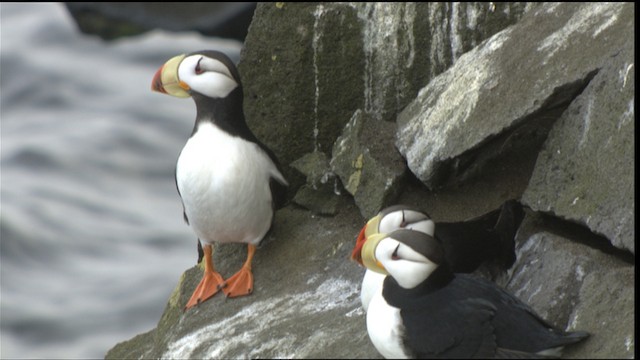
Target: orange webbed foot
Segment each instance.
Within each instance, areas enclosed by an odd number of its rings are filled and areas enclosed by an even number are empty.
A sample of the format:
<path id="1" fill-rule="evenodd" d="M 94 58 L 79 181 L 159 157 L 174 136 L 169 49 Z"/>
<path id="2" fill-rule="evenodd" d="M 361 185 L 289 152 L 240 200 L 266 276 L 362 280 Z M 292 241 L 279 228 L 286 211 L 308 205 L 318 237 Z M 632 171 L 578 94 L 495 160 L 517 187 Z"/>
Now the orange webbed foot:
<path id="1" fill-rule="evenodd" d="M 256 248 L 254 245 L 249 244 L 247 248 L 247 259 L 240 270 L 226 281 L 226 287 L 223 288 L 223 291 L 227 297 L 237 297 L 251 294 L 253 290 L 253 276 L 251 270 L 251 264 Z"/>
<path id="2" fill-rule="evenodd" d="M 203 276 L 199 284 L 194 291 L 190 299 L 187 303 L 184 309 L 185 310 L 189 309 L 210 298 L 216 294 L 225 283 L 224 279 L 222 277 L 214 268 L 212 258 L 213 248 L 211 244 L 207 244 L 203 246 L 204 264 L 204 271 Z"/>
<path id="3" fill-rule="evenodd" d="M 250 268 L 243 266 L 238 272 L 226 280 L 226 286 L 222 289 L 227 297 L 237 297 L 251 294 L 253 290 L 253 276 Z"/>
<path id="4" fill-rule="evenodd" d="M 224 280 L 220 274 L 214 271 L 208 271 L 204 273 L 204 274 L 202 279 L 199 284 L 194 291 L 190 299 L 185 307 L 185 310 L 189 309 L 210 298 L 214 296 L 224 284 Z"/>

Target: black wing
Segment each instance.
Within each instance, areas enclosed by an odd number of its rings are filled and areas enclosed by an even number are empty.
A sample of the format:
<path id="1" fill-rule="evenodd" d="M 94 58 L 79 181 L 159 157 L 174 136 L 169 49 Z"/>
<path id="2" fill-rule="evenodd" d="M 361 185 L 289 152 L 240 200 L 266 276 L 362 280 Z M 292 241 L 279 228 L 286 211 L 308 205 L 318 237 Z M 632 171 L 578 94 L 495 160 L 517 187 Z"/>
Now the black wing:
<path id="1" fill-rule="evenodd" d="M 187 216 L 183 201 L 182 200 L 179 188 L 178 189 L 177 178 L 177 171 L 178 170 L 174 171 L 174 178 L 176 186 L 177 191 L 180 197 L 182 206 L 183 208 L 183 217 L 186 224 L 189 225 L 189 221 Z"/>
<path id="2" fill-rule="evenodd" d="M 176 186 L 177 191 L 181 199 L 181 203 L 183 208 L 183 217 L 186 224 L 189 225 L 189 221 L 186 212 L 177 183 L 177 173 L 178 172 L 174 171 L 174 178 Z M 199 238 L 197 242 L 197 247 L 198 257 L 197 261 L 198 265 L 202 260 L 204 255 L 204 252 Z"/>
<path id="3" fill-rule="evenodd" d="M 493 326 L 491 320 L 495 315 L 496 309 L 490 302 L 477 298 L 472 298 L 445 303 L 441 303 L 438 298 L 428 306 L 417 308 L 400 310 L 405 328 L 405 335 L 404 344 L 417 358 L 487 358 L 495 356 L 497 347 Z"/>
<path id="4" fill-rule="evenodd" d="M 513 295 L 493 283 L 481 278 L 477 278 L 470 275 L 460 274 L 456 276 L 456 297 L 461 298 L 472 296 L 480 297 L 488 301 L 497 308 L 496 316 L 491 320 L 495 330 L 497 345 L 503 352 L 518 352 L 532 354 L 548 349 L 575 343 L 589 336 L 586 332 L 567 332 L 556 328 L 541 317 L 528 305 Z"/>
<path id="5" fill-rule="evenodd" d="M 476 270 L 481 264 L 486 263 L 496 264 L 499 268 L 506 269 L 512 266 L 515 261 L 515 247 L 514 238 L 524 215 L 521 205 L 516 200 L 511 200 L 504 203 L 501 208 L 470 220 L 458 222 L 438 222 L 435 231 L 435 237 L 439 239 L 443 245 L 448 262 L 455 273 L 468 273 Z"/>

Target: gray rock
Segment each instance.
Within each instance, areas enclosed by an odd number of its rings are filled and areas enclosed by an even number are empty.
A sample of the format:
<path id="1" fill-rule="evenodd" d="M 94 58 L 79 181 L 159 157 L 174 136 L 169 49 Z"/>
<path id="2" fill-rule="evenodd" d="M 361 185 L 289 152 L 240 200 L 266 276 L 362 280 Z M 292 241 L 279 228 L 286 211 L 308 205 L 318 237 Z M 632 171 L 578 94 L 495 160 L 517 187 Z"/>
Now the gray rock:
<path id="1" fill-rule="evenodd" d="M 623 358 L 632 357 L 634 340 L 633 323 L 635 308 L 633 297 L 633 266 L 592 246 L 604 241 L 584 229 L 575 229 L 576 226 L 550 219 L 545 221 L 540 216 L 528 215 L 521 226 L 516 239 L 517 263 L 497 282 L 530 306 L 547 321 L 561 329 L 587 331 L 592 336 L 582 344 L 567 348 L 564 353 L 572 358 Z"/>
<path id="2" fill-rule="evenodd" d="M 336 188 L 332 181 L 336 178 L 336 175 L 332 172 L 328 158 L 325 153 L 318 151 L 314 151 L 314 152 L 306 154 L 300 158 L 291 163 L 291 166 L 306 176 L 308 185 L 315 189 L 328 186 L 332 189 Z"/>
<path id="3" fill-rule="evenodd" d="M 293 199 L 294 203 L 305 208 L 318 215 L 329 216 L 333 216 L 337 214 L 339 203 L 340 205 L 340 198 L 334 194 L 330 193 L 326 188 L 319 189 L 314 189 L 309 185 L 302 185 L 297 192 Z"/>
<path id="4" fill-rule="evenodd" d="M 287 207 L 277 212 L 274 237 L 257 250 L 253 265 L 255 286 L 253 295 L 226 300 L 221 293 L 184 313 L 182 309 L 203 274 L 197 266 L 185 272 L 171 297 L 156 329 L 117 345 L 106 356 L 107 360 L 124 356 L 131 358 L 310 358 L 380 357 L 368 340 L 363 312 L 360 307 L 359 288 L 364 270 L 348 259 L 356 235 L 363 223 L 355 206 L 347 204 L 340 209 L 340 215 L 333 218 L 314 217 L 308 211 Z M 216 247 L 215 259 L 217 270 L 227 277 L 241 265 L 244 255 L 244 246 L 231 244 Z"/>
<path id="5" fill-rule="evenodd" d="M 441 186 L 450 179 L 465 175 L 470 164 L 479 168 L 478 158 L 484 156 L 488 162 L 494 155 L 482 156 L 482 148 L 504 131 L 513 131 L 527 122 L 547 123 L 550 116 L 559 116 L 553 110 L 564 109 L 580 92 L 596 71 L 622 46 L 633 29 L 633 5 L 629 3 L 590 3 L 586 4 L 564 3 L 560 4 L 545 4 L 526 14 L 517 24 L 498 33 L 476 48 L 460 57 L 453 67 L 431 81 L 428 86 L 421 90 L 417 98 L 398 116 L 398 131 L 396 145 L 405 157 L 412 172 L 430 188 Z M 570 67 L 566 61 L 571 58 Z M 544 130 L 540 137 L 546 136 Z"/>
<path id="6" fill-rule="evenodd" d="M 343 135 L 337 139 L 333 149 L 333 156 L 331 160 L 331 166 L 333 170 L 340 178 L 346 190 L 352 195 L 364 218 L 368 218 L 374 215 L 395 200 L 402 186 L 406 167 L 402 158 L 393 145 L 393 140 L 395 132 L 395 124 L 373 119 L 358 109 L 346 126 Z"/>
<path id="7" fill-rule="evenodd" d="M 515 22 L 529 9 L 527 3 L 497 3 L 493 5 L 485 3 L 386 3 L 366 2 L 352 4 L 362 22 L 361 39 L 365 61 L 363 74 L 365 81 L 364 103 L 363 110 L 378 120 L 394 120 L 398 112 L 408 104 L 422 87 L 431 79 L 452 65 L 459 56 L 475 47 L 478 43 Z"/>
<path id="8" fill-rule="evenodd" d="M 633 17 L 630 26 L 627 43 L 617 49 L 618 53 L 602 68 L 582 94 L 574 101 L 551 131 L 538 160 L 529 185 L 523 196 L 523 201 L 533 209 L 546 212 L 586 225 L 595 232 L 606 236 L 615 246 L 635 253 L 634 190 L 634 121 L 635 77 L 634 60 Z"/>
<path id="9" fill-rule="evenodd" d="M 529 304 L 544 318 L 559 328 L 566 329 L 570 315 L 577 302 L 579 293 L 585 273 L 592 273 L 597 266 L 597 258 L 591 258 L 591 255 L 600 255 L 600 253 L 556 235 L 545 232 L 538 232 L 518 244 L 517 251 L 517 262 L 512 269 L 512 276 L 505 287 L 519 298 Z M 553 278 L 548 276 L 554 274 Z"/>
<path id="10" fill-rule="evenodd" d="M 585 275 L 583 283 L 576 306 L 571 316 L 568 330 L 581 329 L 589 329 L 593 335 L 579 348 L 565 350 L 564 354 L 566 358 L 634 358 L 636 337 L 634 324 L 635 316 L 635 270 L 631 265 L 602 271 L 594 271 Z"/>
<path id="11" fill-rule="evenodd" d="M 303 154 L 315 151 L 329 152 L 338 136 L 355 111 L 360 108 L 377 120 L 393 120 L 400 109 L 407 105 L 430 79 L 450 66 L 455 59 L 478 43 L 521 18 L 528 8 L 524 3 L 495 4 L 481 3 L 458 4 L 444 3 L 259 3 L 246 40 L 239 68 L 245 91 L 245 110 L 248 123 L 257 136 L 274 150 L 283 164 L 289 164 Z M 285 167 L 286 176 L 291 180 L 290 170 Z"/>
<path id="12" fill-rule="evenodd" d="M 571 224 L 566 224 L 550 218 L 546 220 L 539 215 L 532 214 L 526 217 L 519 230 L 516 241 L 516 252 L 517 260 L 513 267 L 498 282 L 508 290 L 534 308 L 541 316 L 562 329 L 566 329 L 570 321 L 570 316 L 573 310 L 580 301 L 580 294 L 585 276 L 594 273 L 610 272 L 622 266 L 629 266 L 626 263 L 593 247 L 601 240 L 586 230 L 574 228 Z M 590 328 L 574 328 L 574 330 L 583 330 L 592 333 L 600 333 L 604 330 L 598 326 Z"/>
<path id="13" fill-rule="evenodd" d="M 311 3 L 261 3 L 257 6 L 238 68 L 242 76 L 245 95 L 245 112 L 248 124 L 257 136 L 277 154 L 282 164 L 289 164 L 304 154 L 316 151 L 329 153 L 335 139 L 349 119 L 351 112 L 362 105 L 363 82 L 357 69 L 362 67 L 361 47 L 354 42 L 359 36 L 359 21 L 354 10 L 346 5 L 328 5 L 323 15 L 317 14 L 319 5 Z M 284 170 L 287 178 L 294 176 L 292 170 L 285 165 Z M 331 53 L 324 50 L 329 47 L 330 43 Z M 339 84 L 333 79 L 340 78 Z"/>
<path id="14" fill-rule="evenodd" d="M 307 209 L 311 210 L 314 214 L 332 216 L 336 214 L 339 203 L 340 187 L 339 181 L 335 173 L 332 172 L 327 156 L 322 152 L 314 151 L 293 162 L 291 166 L 306 176 L 308 182 L 299 189 L 293 199 L 293 202 Z"/>

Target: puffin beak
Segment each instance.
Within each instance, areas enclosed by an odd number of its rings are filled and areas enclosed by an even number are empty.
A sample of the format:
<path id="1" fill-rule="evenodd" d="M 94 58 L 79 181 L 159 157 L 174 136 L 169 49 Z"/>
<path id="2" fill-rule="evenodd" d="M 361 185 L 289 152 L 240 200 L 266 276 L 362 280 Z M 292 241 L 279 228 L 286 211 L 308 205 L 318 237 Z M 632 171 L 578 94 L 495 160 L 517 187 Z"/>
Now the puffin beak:
<path id="1" fill-rule="evenodd" d="M 379 234 L 374 234 L 367 237 L 361 251 L 362 261 L 365 266 L 366 267 L 371 270 L 388 276 L 388 273 L 382 264 L 376 259 L 375 254 L 375 250 L 380 241 L 386 238 L 388 234 L 381 234 L 377 233 Z"/>
<path id="2" fill-rule="evenodd" d="M 361 251 L 362 247 L 366 241 L 365 232 L 367 225 L 365 225 L 361 230 L 356 240 L 356 244 L 353 250 L 351 255 L 351 259 L 363 266 Z"/>
<path id="3" fill-rule="evenodd" d="M 365 227 L 366 229 L 364 234 L 365 238 L 369 237 L 371 235 L 379 233 L 380 229 L 380 223 L 383 217 L 380 213 L 370 219 L 367 223 Z"/>
<path id="4" fill-rule="evenodd" d="M 371 235 L 378 233 L 379 229 L 379 225 L 382 218 L 380 214 L 370 219 L 367 223 L 361 230 L 357 238 L 356 243 L 351 255 L 351 259 L 355 261 L 364 266 L 362 259 L 361 251 L 364 244 L 367 238 Z"/>
<path id="5" fill-rule="evenodd" d="M 185 55 L 178 55 L 167 61 L 154 75 L 151 85 L 151 90 L 165 94 L 183 98 L 189 97 L 191 96 L 188 91 L 190 89 L 188 85 L 180 80 L 178 74 L 178 68 L 181 62 L 185 57 Z"/>
<path id="6" fill-rule="evenodd" d="M 164 69 L 164 65 L 158 69 L 153 78 L 151 86 L 151 90 L 154 91 L 162 93 L 167 94 L 167 92 L 164 87 L 162 81 L 161 82 L 162 70 Z"/>

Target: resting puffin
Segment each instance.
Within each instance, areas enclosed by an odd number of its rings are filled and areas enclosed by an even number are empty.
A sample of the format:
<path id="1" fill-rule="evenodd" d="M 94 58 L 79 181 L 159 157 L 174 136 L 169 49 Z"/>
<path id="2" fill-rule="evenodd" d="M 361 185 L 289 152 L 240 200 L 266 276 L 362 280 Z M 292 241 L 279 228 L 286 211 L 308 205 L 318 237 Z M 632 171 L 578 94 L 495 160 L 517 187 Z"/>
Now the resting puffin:
<path id="1" fill-rule="evenodd" d="M 362 250 L 362 260 L 369 269 L 389 274 L 384 281 L 382 291 L 375 294 L 370 303 L 366 319 L 369 336 L 376 349 L 386 358 L 510 358 L 559 356 L 563 347 L 580 341 L 590 336 L 586 331 L 566 332 L 553 327 L 538 315 L 529 306 L 491 282 L 468 274 L 454 274 L 447 263 L 443 246 L 432 234 L 411 230 L 401 229 L 388 234 L 375 234 L 367 238 Z"/>
<path id="2" fill-rule="evenodd" d="M 197 114 L 193 131 L 181 152 L 177 161 L 175 177 L 178 191 L 183 204 L 185 221 L 191 226 L 200 241 L 205 242 L 203 248 L 205 268 L 203 277 L 186 306 L 186 310 L 211 297 L 220 289 L 229 297 L 251 294 L 253 287 L 251 264 L 256 248 L 271 228 L 275 209 L 282 204 L 288 184 L 272 151 L 259 141 L 246 125 L 243 109 L 243 91 L 238 71 L 232 61 L 223 53 L 216 51 L 199 51 L 188 54 L 176 56 L 167 61 L 155 74 L 151 87 L 153 91 L 182 98 L 191 97 L 195 102 Z M 215 269 L 212 260 L 213 242 L 226 243 L 234 242 L 248 244 L 247 259 L 239 271 L 225 281 Z"/>
<path id="3" fill-rule="evenodd" d="M 524 212 L 521 205 L 516 200 L 508 200 L 500 208 L 470 220 L 458 222 L 439 222 L 437 227 L 427 214 L 415 208 L 404 205 L 397 205 L 386 208 L 369 220 L 359 233 L 351 258 L 362 265 L 361 250 L 367 238 L 372 235 L 381 233 L 387 234 L 399 229 L 409 229 L 435 235 L 443 245 L 446 258 L 454 273 L 469 273 L 474 271 L 482 264 L 488 265 L 493 271 L 509 269 L 515 261 L 514 242 L 515 236 L 524 216 Z M 367 269 L 363 278 L 361 289 L 361 300 L 363 308 L 366 312 L 370 300 L 374 293 L 380 290 L 384 275 Z"/>

